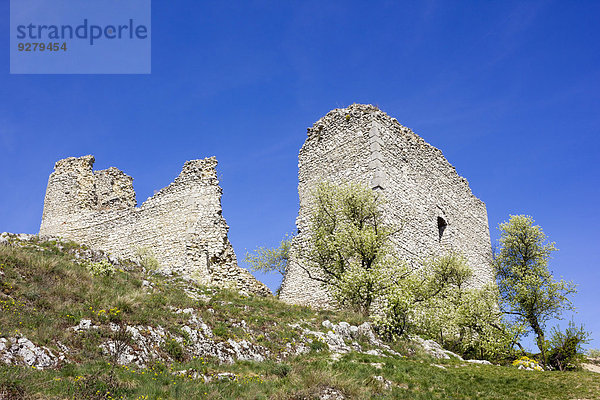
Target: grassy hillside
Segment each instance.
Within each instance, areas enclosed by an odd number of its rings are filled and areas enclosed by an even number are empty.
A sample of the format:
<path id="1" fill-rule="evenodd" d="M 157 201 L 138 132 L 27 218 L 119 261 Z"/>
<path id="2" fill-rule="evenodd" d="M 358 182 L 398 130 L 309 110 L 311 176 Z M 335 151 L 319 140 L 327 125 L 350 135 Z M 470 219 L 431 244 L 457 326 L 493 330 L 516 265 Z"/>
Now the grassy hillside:
<path id="1" fill-rule="evenodd" d="M 392 343 L 389 349 L 357 333 L 351 342 L 339 344 L 357 351 L 334 353 L 322 338 L 333 324 L 337 330 L 342 320 L 356 326 L 364 322 L 361 316 L 349 313 L 324 311 L 284 304 L 276 299 L 248 296 L 233 291 L 202 287 L 180 278 L 155 274 L 134 263 L 121 262 L 110 275 L 92 275 L 89 263 L 74 260 L 90 256 L 90 250 L 68 242 L 20 241 L 13 237 L 16 246 L 0 245 L 0 360 L 0 399 L 332 399 L 407 398 L 414 399 L 600 399 L 600 375 L 587 372 L 550 372 L 522 371 L 515 368 L 472 364 L 456 360 L 435 360 L 406 343 Z M 12 343 L 13 351 L 9 357 L 7 350 Z M 94 254 L 96 264 L 103 257 Z M 405 356 L 390 356 L 395 351 Z"/>

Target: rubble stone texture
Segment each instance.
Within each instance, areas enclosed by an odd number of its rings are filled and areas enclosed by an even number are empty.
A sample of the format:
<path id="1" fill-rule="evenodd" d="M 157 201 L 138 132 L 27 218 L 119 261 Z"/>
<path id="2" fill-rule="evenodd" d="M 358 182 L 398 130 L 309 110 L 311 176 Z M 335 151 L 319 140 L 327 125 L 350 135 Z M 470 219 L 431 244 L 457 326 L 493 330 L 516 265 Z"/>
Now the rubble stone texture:
<path id="1" fill-rule="evenodd" d="M 490 264 L 492 255 L 486 208 L 484 203 L 473 195 L 466 179 L 458 175 L 455 169 L 445 158 L 440 150 L 428 144 L 420 137 L 374 106 L 355 104 L 345 108 L 332 110 L 308 129 L 308 136 L 299 153 L 299 190 L 300 208 L 296 222 L 298 231 L 291 248 L 290 265 L 281 289 L 280 298 L 288 302 L 328 308 L 332 306 L 332 301 L 323 285 L 309 278 L 306 268 L 314 275 L 319 273 L 302 258 L 301 250 L 307 248 L 313 192 L 320 182 L 326 180 L 334 183 L 361 182 L 381 193 L 387 199 L 383 211 L 387 223 L 401 229 L 391 237 L 398 254 L 409 263 L 416 265 L 423 260 L 452 251 L 462 253 L 475 273 L 471 283 L 475 288 L 493 280 L 493 273 Z"/>
<path id="2" fill-rule="evenodd" d="M 176 272 L 194 279 L 203 284 L 237 288 L 242 291 L 270 296 L 270 290 L 247 271 L 238 266 L 236 256 L 227 235 L 229 227 L 222 215 L 221 202 L 222 190 L 219 185 L 216 172 L 217 161 L 214 157 L 186 162 L 180 175 L 168 186 L 162 189 L 137 208 L 132 178 L 114 167 L 99 171 L 93 171 L 94 156 L 89 155 L 77 158 L 72 157 L 58 161 L 49 179 L 45 199 L 40 235 L 66 238 L 91 247 L 109 252 L 117 257 L 135 259 L 138 254 L 150 252 L 159 262 L 161 270 L 168 272 Z"/>

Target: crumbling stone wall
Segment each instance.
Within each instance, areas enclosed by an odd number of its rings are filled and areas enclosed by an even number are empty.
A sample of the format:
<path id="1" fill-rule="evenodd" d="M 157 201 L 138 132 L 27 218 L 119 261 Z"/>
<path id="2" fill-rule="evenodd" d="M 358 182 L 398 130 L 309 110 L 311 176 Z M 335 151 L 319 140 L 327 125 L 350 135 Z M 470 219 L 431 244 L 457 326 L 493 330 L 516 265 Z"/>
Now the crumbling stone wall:
<path id="1" fill-rule="evenodd" d="M 326 180 L 339 184 L 352 181 L 361 182 L 382 193 L 387 201 L 383 210 L 386 222 L 402 229 L 391 238 L 400 257 L 415 265 L 427 258 L 453 251 L 462 253 L 475 272 L 471 285 L 478 287 L 493 280 L 491 265 L 491 245 L 485 204 L 472 194 L 466 179 L 458 175 L 455 169 L 445 158 L 440 150 L 432 146 L 393 118 L 371 105 L 354 104 L 346 108 L 331 111 L 308 129 L 308 136 L 299 153 L 299 186 L 300 208 L 297 222 L 298 234 L 292 244 L 290 265 L 282 286 L 280 296 L 284 301 L 322 307 L 331 306 L 332 302 L 322 284 L 310 278 L 304 268 L 309 268 L 300 250 L 307 247 L 309 220 L 313 207 L 311 203 L 312 194 L 319 182 Z M 309 269 L 313 275 L 319 272 Z"/>
<path id="2" fill-rule="evenodd" d="M 191 277 L 204 284 L 235 287 L 240 290 L 265 295 L 271 294 L 269 289 L 257 280 L 247 271 L 238 266 L 235 254 L 227 235 L 229 229 L 222 215 L 221 202 L 222 190 L 217 179 L 216 170 L 217 161 L 214 157 L 186 162 L 180 175 L 168 186 L 164 188 L 137 208 L 132 178 L 114 167 L 99 171 L 93 171 L 94 157 L 89 155 L 77 158 L 72 157 L 58 161 L 53 172 L 50 176 L 46 193 L 40 235 L 63 237 L 124 258 L 135 258 L 140 250 L 150 251 L 160 264 L 162 270 L 176 272 Z"/>

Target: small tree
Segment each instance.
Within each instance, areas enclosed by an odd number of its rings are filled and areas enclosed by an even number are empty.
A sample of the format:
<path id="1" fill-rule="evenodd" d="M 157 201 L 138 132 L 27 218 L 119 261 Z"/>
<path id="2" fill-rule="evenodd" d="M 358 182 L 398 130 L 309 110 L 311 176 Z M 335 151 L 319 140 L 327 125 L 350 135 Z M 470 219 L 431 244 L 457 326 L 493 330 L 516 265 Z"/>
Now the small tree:
<path id="1" fill-rule="evenodd" d="M 249 263 L 251 272 L 278 273 L 285 277 L 289 264 L 291 244 L 294 236 L 290 234 L 286 234 L 280 243 L 278 247 L 270 248 L 259 247 L 251 253 L 246 252 L 245 261 Z M 276 290 L 276 294 L 279 294 L 281 287 Z"/>
<path id="2" fill-rule="evenodd" d="M 310 227 L 310 240 L 308 248 L 303 255 L 309 262 L 309 267 L 302 266 L 311 278 L 324 283 L 330 290 L 340 305 L 350 307 L 367 314 L 370 306 L 385 287 L 385 272 L 393 262 L 391 255 L 389 239 L 394 229 L 384 223 L 381 209 L 383 202 L 376 192 L 364 185 L 353 183 L 338 186 L 323 181 L 317 188 L 314 194 L 314 210 L 311 216 Z"/>
<path id="3" fill-rule="evenodd" d="M 280 243 L 278 247 L 270 248 L 259 247 L 252 253 L 247 252 L 245 256 L 245 261 L 249 263 L 253 272 L 257 272 L 258 271 L 268 273 L 275 272 L 285 276 L 289 261 L 289 254 L 293 237 L 291 234 L 286 234 Z"/>
<path id="4" fill-rule="evenodd" d="M 540 226 L 534 225 L 534 220 L 529 216 L 517 215 L 510 217 L 509 221 L 501 224 L 500 249 L 494 261 L 497 273 L 497 282 L 502 306 L 505 313 L 515 317 L 518 323 L 526 323 L 536 336 L 536 342 L 542 357 L 542 362 L 546 365 L 546 353 L 547 347 L 544 332 L 546 322 L 553 318 L 559 318 L 564 310 L 574 308 L 568 297 L 576 292 L 575 285 L 571 282 L 561 280 L 556 282 L 548 268 L 548 261 L 551 255 L 556 249 L 553 242 L 548 241 Z"/>

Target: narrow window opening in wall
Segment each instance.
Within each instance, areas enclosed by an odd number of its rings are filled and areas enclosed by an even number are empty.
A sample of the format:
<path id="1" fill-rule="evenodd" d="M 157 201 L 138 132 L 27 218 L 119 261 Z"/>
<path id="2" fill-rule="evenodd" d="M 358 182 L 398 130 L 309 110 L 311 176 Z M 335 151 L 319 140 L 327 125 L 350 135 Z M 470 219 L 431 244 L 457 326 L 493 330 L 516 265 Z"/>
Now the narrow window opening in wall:
<path id="1" fill-rule="evenodd" d="M 438 216 L 437 219 L 437 223 L 439 236 L 439 240 L 441 241 L 443 234 L 447 226 L 447 222 L 444 219 L 444 218 Z"/>

